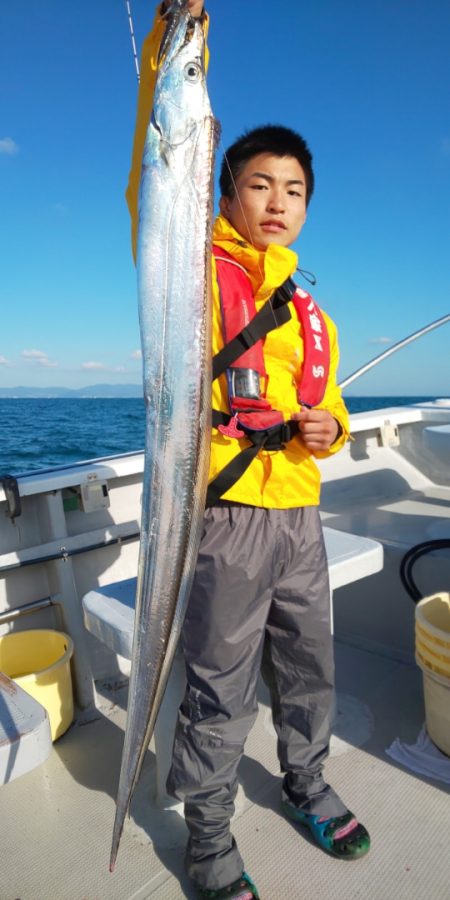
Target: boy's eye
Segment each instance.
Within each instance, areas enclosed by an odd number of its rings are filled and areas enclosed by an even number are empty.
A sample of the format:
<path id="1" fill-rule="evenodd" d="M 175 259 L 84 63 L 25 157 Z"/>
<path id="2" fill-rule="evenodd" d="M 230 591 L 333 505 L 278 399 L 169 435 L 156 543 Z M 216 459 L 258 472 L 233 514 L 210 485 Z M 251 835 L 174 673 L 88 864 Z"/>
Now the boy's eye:
<path id="1" fill-rule="evenodd" d="M 251 184 L 250 187 L 251 189 L 260 190 L 265 190 L 267 189 L 267 185 L 263 183 L 254 183 L 256 184 Z"/>

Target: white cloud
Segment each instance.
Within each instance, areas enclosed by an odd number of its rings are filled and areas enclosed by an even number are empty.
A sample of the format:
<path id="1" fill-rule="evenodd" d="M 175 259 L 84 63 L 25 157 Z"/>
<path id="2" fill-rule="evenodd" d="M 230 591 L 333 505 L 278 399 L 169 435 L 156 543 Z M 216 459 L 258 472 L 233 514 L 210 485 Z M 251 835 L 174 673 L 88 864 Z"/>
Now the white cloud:
<path id="1" fill-rule="evenodd" d="M 34 359 L 47 358 L 47 354 L 44 352 L 36 349 L 32 349 L 28 350 L 23 350 L 21 355 L 25 358 Z"/>
<path id="2" fill-rule="evenodd" d="M 17 153 L 19 149 L 18 145 L 16 143 L 13 139 L 9 137 L 4 138 L 0 139 L 0 154 L 9 155 L 13 155 Z"/>
<path id="3" fill-rule="evenodd" d="M 372 344 L 377 344 L 384 345 L 392 343 L 394 339 L 392 337 L 386 336 L 379 336 L 381 337 L 377 337 L 370 339 L 369 343 Z"/>
<path id="4" fill-rule="evenodd" d="M 46 353 L 37 349 L 26 349 L 22 351 L 21 356 L 26 359 L 30 361 L 34 362 L 38 365 L 47 368 L 53 368 L 58 367 L 59 363 L 49 359 Z"/>
<path id="5" fill-rule="evenodd" d="M 2 355 L 0 355 L 0 365 L 3 366 L 8 367 L 12 367 L 13 365 L 7 358 Z"/>
<path id="6" fill-rule="evenodd" d="M 136 349 L 130 354 L 130 358 L 136 360 L 141 360 L 142 358 L 142 353 L 140 349 Z"/>
<path id="7" fill-rule="evenodd" d="M 46 357 L 42 357 L 37 360 L 37 364 L 43 367 L 50 368 L 55 368 L 59 366 L 59 363 L 50 359 Z"/>
<path id="8" fill-rule="evenodd" d="M 104 371 L 120 373 L 128 371 L 124 365 L 110 366 L 98 361 L 91 360 L 81 363 L 81 369 L 87 371 Z"/>

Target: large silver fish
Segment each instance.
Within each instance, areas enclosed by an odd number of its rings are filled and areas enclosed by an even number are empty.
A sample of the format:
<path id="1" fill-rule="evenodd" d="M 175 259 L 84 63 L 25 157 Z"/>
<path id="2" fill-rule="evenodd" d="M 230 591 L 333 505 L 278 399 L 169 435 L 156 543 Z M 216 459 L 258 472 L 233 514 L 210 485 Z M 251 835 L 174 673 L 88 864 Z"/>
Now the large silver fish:
<path id="1" fill-rule="evenodd" d="M 199 21 L 189 17 L 186 0 L 172 0 L 167 16 L 167 26 L 161 48 L 153 111 L 146 138 L 140 188 L 137 272 L 146 411 L 146 438 L 141 531 L 135 621 L 128 709 L 110 864 L 113 871 L 124 821 L 164 693 L 192 582 L 202 529 L 210 451 L 211 361 L 210 255 L 213 205 L 213 167 L 217 131 L 206 90 L 203 29 Z"/>

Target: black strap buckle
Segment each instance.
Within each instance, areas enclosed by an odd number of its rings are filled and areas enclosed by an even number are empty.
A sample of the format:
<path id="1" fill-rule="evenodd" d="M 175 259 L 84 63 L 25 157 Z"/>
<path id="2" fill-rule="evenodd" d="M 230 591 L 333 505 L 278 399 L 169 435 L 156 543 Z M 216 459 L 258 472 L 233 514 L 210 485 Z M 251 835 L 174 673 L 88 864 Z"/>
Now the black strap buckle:
<path id="1" fill-rule="evenodd" d="M 287 422 L 289 423 L 282 423 L 269 429 L 262 431 L 246 431 L 246 437 L 256 446 L 258 446 L 265 450 L 272 451 L 282 450 L 298 430 L 298 427 L 293 430 L 290 426 L 295 423 Z"/>
<path id="2" fill-rule="evenodd" d="M 271 451 L 277 451 L 283 449 L 284 445 L 281 434 L 282 426 L 277 426 L 277 427 L 268 431 L 266 440 L 264 441 L 263 446 L 264 450 Z"/>

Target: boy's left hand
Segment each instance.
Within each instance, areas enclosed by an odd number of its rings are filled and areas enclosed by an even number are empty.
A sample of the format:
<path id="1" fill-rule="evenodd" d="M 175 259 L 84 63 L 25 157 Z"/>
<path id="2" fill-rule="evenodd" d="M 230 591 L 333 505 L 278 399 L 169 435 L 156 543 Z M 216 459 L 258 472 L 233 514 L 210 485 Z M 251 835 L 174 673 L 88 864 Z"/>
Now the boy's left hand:
<path id="1" fill-rule="evenodd" d="M 326 451 L 336 441 L 339 431 L 339 424 L 335 418 L 326 410 L 320 409 L 303 409 L 299 412 L 293 414 L 291 418 L 299 422 L 299 435 L 308 449 L 312 451 Z"/>
<path id="2" fill-rule="evenodd" d="M 188 8 L 190 13 L 194 18 L 198 18 L 202 15 L 204 4 L 204 0 L 189 0 Z"/>
<path id="3" fill-rule="evenodd" d="M 204 0 L 189 0 L 188 5 L 188 9 L 190 13 L 193 18 L 200 18 L 203 12 Z M 169 0 L 163 0 L 161 7 L 161 14 L 165 13 L 169 4 Z"/>

